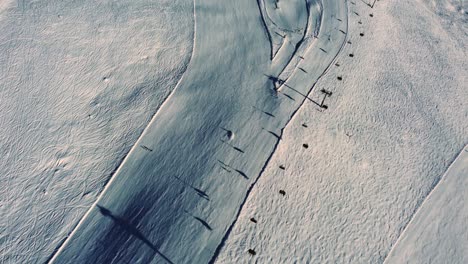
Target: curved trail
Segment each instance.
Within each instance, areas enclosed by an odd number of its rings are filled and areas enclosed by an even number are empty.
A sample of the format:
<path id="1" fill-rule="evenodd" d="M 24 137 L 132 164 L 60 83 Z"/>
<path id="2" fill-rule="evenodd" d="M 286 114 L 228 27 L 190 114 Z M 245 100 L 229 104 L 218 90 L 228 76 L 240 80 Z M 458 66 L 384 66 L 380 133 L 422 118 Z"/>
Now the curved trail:
<path id="1" fill-rule="evenodd" d="M 265 32 L 257 2 L 248 0 L 196 0 L 195 5 L 195 40 L 192 60 L 179 85 L 154 118 L 106 187 L 95 205 L 91 208 L 52 259 L 55 263 L 109 263 L 113 262 L 172 263 L 205 263 L 216 258 L 217 252 L 228 234 L 249 191 L 258 178 L 279 142 L 283 129 L 306 99 L 315 83 L 330 65 L 340 50 L 347 36 L 338 30 L 347 28 L 346 22 L 340 22 L 336 18 L 347 21 L 346 2 L 336 0 L 323 3 L 322 25 L 318 38 L 307 50 L 298 66 L 307 71 L 294 70 L 279 94 L 275 94 L 273 85 L 267 75 L 271 66 L 270 40 Z M 328 48 L 324 53 L 320 48 Z"/>
<path id="2" fill-rule="evenodd" d="M 260 177 L 263 173 L 274 153 L 280 141 L 278 140 L 275 146 L 273 151 L 268 159 L 265 163 L 260 173 L 250 187 L 241 205 L 240 206 L 235 219 L 232 223 L 225 235 L 223 239 L 217 249 L 213 257 L 210 261 L 210 263 L 215 263 L 217 258 L 236 223 L 238 219 L 243 207 L 247 201 L 247 199 L 253 188 Z M 301 104 L 291 115 L 289 120 L 281 130 L 279 137 L 281 138 L 284 130 L 293 118 L 302 105 L 309 99 L 309 95 L 314 87 L 316 82 L 324 75 L 328 72 L 329 69 L 343 49 L 347 35 L 348 29 L 347 18 L 342 20 L 346 21 L 345 30 L 346 34 L 338 50 L 325 69 L 315 80 L 312 86 L 306 94 L 302 100 Z M 316 52 L 316 45 L 320 43 L 314 43 L 307 51 L 308 58 L 314 58 L 314 52 Z M 323 38 L 328 33 L 331 28 L 330 24 L 327 24 L 324 28 L 325 33 L 317 36 Z M 333 13 L 329 12 L 332 10 L 327 8 L 327 12 L 325 14 L 332 18 L 334 17 Z M 347 6 L 345 3 L 345 14 L 347 17 Z M 296 79 L 298 75 L 295 75 L 292 81 L 297 81 Z M 284 87 L 288 87 L 287 83 L 286 85 L 281 85 L 280 88 Z M 299 90 L 295 92 L 300 93 Z"/>

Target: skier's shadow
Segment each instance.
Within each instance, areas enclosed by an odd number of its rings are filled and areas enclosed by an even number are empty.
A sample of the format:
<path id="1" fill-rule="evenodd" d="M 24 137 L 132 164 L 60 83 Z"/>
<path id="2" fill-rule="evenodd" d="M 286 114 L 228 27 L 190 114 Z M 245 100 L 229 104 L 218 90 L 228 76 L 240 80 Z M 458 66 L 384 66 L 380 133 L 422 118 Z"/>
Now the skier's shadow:
<path id="1" fill-rule="evenodd" d="M 126 220 L 118 216 L 113 215 L 111 211 L 102 206 L 98 205 L 96 205 L 99 209 L 100 213 L 105 217 L 107 217 L 113 220 L 116 224 L 122 228 L 127 232 L 133 236 L 140 240 L 152 249 L 169 263 L 173 264 L 174 263 L 165 256 L 165 255 L 160 252 L 154 244 L 150 241 L 134 226 Z"/>

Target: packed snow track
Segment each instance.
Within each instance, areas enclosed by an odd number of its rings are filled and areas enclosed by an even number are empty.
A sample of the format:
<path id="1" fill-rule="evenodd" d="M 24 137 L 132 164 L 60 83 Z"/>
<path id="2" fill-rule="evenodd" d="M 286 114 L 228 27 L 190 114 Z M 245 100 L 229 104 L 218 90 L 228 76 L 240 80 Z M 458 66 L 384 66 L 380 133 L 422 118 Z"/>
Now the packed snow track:
<path id="1" fill-rule="evenodd" d="M 95 204 L 86 214 L 66 240 L 50 258 L 53 263 L 203 263 L 214 261 L 253 185 L 261 174 L 282 136 L 282 131 L 305 100 L 317 81 L 329 67 L 345 43 L 347 28 L 347 2 L 342 0 L 325 1 L 305 0 L 274 1 L 228 0 L 195 0 L 195 35 L 193 56 L 189 66 L 177 88 L 160 109 L 114 175 Z"/>

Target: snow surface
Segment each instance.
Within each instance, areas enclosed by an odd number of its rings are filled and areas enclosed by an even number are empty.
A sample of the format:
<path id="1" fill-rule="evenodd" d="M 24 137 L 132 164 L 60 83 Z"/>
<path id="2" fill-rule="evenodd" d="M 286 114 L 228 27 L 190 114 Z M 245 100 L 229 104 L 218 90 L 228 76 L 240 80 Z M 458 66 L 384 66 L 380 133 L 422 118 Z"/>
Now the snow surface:
<path id="1" fill-rule="evenodd" d="M 261 7 L 256 1 L 245 0 L 233 1 L 203 0 L 195 2 L 195 42 L 192 60 L 180 84 L 155 117 L 116 173 L 95 206 L 91 208 L 51 261 L 55 263 L 159 262 L 186 263 L 205 263 L 213 260 L 218 253 L 217 249 L 224 238 L 248 192 L 260 173 L 277 144 L 283 128 L 304 101 L 313 84 L 329 66 L 344 43 L 346 34 L 346 3 L 342 1 L 328 1 L 324 3 L 321 27 L 318 37 L 301 55 L 304 59 L 299 64 L 305 71 L 296 69 L 288 80 L 279 88 L 280 94 L 275 90 L 269 71 L 277 66 L 275 60 L 271 58 L 271 39 L 268 34 Z M 297 15 L 294 26 L 315 20 L 303 19 L 303 15 Z M 309 13 L 307 9 L 293 9 L 285 12 L 290 20 L 292 11 Z M 327 52 L 319 48 L 326 46 Z"/>
<path id="2" fill-rule="evenodd" d="M 44 263 L 96 199 L 113 172 L 182 75 L 190 58 L 193 38 L 193 1 L 182 0 L 144 1 L 0 1 L 0 156 L 0 263 Z"/>
<path id="3" fill-rule="evenodd" d="M 1 208 L 1 256 L 4 263 L 49 262 L 58 263 L 344 263 L 382 263 L 420 205 L 437 183 L 457 154 L 468 142 L 467 106 L 466 13 L 464 4 L 453 0 L 428 2 L 423 1 L 309 0 L 209 0 L 183 1 L 159 1 L 156 5 L 143 1 L 86 3 L 50 2 L 3 2 L 0 7 L 1 56 L 9 67 L 0 71 L 1 84 L 12 88 L 0 90 L 1 118 L 9 125 L 0 127 L 2 150 L 7 158 L 0 163 L 3 176 Z M 175 91 L 167 97 L 189 60 L 192 35 L 188 29 L 194 17 L 192 58 Z M 159 110 L 128 154 L 128 150 L 159 106 Z"/>
<path id="4" fill-rule="evenodd" d="M 324 111 L 308 100 L 285 130 L 281 142 L 265 170 L 253 189 L 217 260 L 218 263 L 382 263 L 399 236 L 421 203 L 437 183 L 453 160 L 468 141 L 467 42 L 467 27 L 459 20 L 450 26 L 422 1 L 378 1 L 372 9 L 361 1 L 349 1 L 349 42 L 337 58 L 338 65 L 321 78 L 309 97 L 318 102 L 325 96 L 320 90 L 325 89 L 334 93 L 324 101 L 329 107 Z M 464 263 L 454 259 L 447 259 L 447 263 Z M 246 252 L 250 249 L 257 251 L 255 257 Z M 466 240 L 459 247 L 460 253 L 466 246 Z M 252 217 L 258 220 L 256 224 L 250 221 Z M 284 190 L 286 195 L 282 196 L 278 190 Z M 302 148 L 305 142 L 309 148 Z M 343 81 L 336 80 L 339 75 Z"/>
<path id="5" fill-rule="evenodd" d="M 466 206 L 468 199 L 468 192 L 465 190 L 468 185 L 468 146 L 466 146 L 460 154 L 436 187 L 429 195 L 413 218 L 384 263 L 468 263 L 468 225 L 468 206 Z"/>

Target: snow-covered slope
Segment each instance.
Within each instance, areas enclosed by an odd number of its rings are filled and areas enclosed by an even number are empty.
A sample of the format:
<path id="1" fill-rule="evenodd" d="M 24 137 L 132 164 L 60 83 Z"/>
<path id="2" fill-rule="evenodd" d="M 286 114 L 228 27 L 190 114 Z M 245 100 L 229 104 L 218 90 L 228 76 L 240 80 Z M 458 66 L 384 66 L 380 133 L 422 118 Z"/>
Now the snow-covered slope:
<path id="1" fill-rule="evenodd" d="M 279 77 L 268 75 L 278 64 L 271 56 L 271 45 L 261 7 L 256 1 L 244 0 L 201 0 L 195 2 L 195 41 L 192 61 L 180 84 L 152 121 L 113 178 L 97 202 L 53 258 L 54 263 L 160 262 L 187 263 L 205 263 L 214 259 L 218 253 L 217 249 L 224 238 L 246 196 L 275 148 L 284 127 L 306 98 L 313 84 L 329 66 L 343 45 L 346 34 L 346 4 L 342 1 L 328 1 L 323 4 L 323 14 L 318 38 L 299 54 L 286 48 L 285 57 L 300 56 L 304 59 L 292 73 L 290 78 L 276 92 L 272 81 Z M 287 16 L 293 27 L 317 20 L 302 18 L 309 14 L 308 9 L 286 9 L 296 5 L 286 5 L 278 16 Z"/>
<path id="2" fill-rule="evenodd" d="M 468 263 L 468 247 L 467 243 L 468 239 L 468 207 L 466 204 L 468 201 L 468 192 L 465 190 L 468 185 L 468 146 L 466 146 L 449 169 L 437 186 L 430 194 L 424 202 L 400 238 L 398 242 L 392 250 L 385 262 L 389 264 L 408 263 Z"/>
<path id="3" fill-rule="evenodd" d="M 361 1 L 349 1 L 349 42 L 337 59 L 337 65 L 320 80 L 310 97 L 317 102 L 324 98 L 322 88 L 334 93 L 324 101 L 329 107 L 325 111 L 310 101 L 303 106 L 285 130 L 283 138 L 263 174 L 253 189 L 218 259 L 218 263 L 382 263 L 386 256 L 416 210 L 468 141 L 467 39 L 466 23 L 449 26 L 422 3 L 415 1 L 377 1 L 373 9 Z M 249 248 L 256 251 L 255 257 L 248 253 Z M 286 196 L 280 195 L 279 190 L 285 190 Z M 302 144 L 308 144 L 307 150 Z"/>
<path id="4" fill-rule="evenodd" d="M 454 1 L 285 0 L 210 0 L 180 1 L 158 0 L 155 4 L 140 0 L 123 2 L 108 1 L 92 2 L 37 1 L 0 4 L 0 65 L 9 65 L 0 69 L 0 119 L 7 126 L 0 126 L 1 152 L 6 158 L 0 161 L 1 193 L 0 251 L 3 263 L 51 262 L 61 263 L 382 263 L 415 212 L 468 139 L 466 10 Z M 192 54 L 190 64 L 174 92 L 170 94 Z M 128 151 L 146 125 L 143 134 Z"/>
<path id="5" fill-rule="evenodd" d="M 190 58 L 193 36 L 193 4 L 191 0 L 127 1 L 0 1 L 0 259 L 1 263 L 43 263 L 72 229 L 94 201 L 111 175 L 180 78 Z"/>

